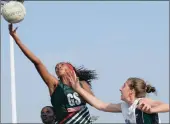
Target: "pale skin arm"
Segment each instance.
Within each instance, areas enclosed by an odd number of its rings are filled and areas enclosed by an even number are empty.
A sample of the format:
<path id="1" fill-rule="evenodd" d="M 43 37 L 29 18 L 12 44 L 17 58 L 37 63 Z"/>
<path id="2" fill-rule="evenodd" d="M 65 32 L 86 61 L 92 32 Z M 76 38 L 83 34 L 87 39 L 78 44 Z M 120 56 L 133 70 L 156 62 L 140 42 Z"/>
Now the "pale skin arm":
<path id="1" fill-rule="evenodd" d="M 11 23 L 9 26 L 9 32 L 10 34 L 13 38 L 18 46 L 24 54 L 35 66 L 35 67 L 40 75 L 41 77 L 47 85 L 49 89 L 50 93 L 51 94 L 52 94 L 54 90 L 54 87 L 57 83 L 58 85 L 58 80 L 48 72 L 48 71 L 44 65 L 40 60 L 40 59 L 33 54 L 21 41 L 16 32 L 17 28 L 14 30 L 13 31 L 13 27 Z"/>
<path id="2" fill-rule="evenodd" d="M 75 89 L 87 102 L 97 109 L 102 111 L 109 112 L 121 112 L 121 106 L 120 102 L 119 104 L 106 103 L 100 100 L 94 96 L 89 93 L 85 90 L 79 86 L 78 87 L 79 83 L 75 84 L 77 85 Z M 143 103 L 146 105 L 151 105 L 151 109 L 147 111 L 146 112 L 144 108 L 142 108 L 142 111 L 149 113 L 155 113 L 168 112 L 170 111 L 169 108 L 169 104 L 166 104 L 159 101 L 156 101 L 149 99 L 149 101 L 148 103 Z M 74 84 L 71 81 L 73 87 Z M 148 101 L 148 98 L 146 98 L 147 99 Z"/>
<path id="3" fill-rule="evenodd" d="M 92 95 L 94 96 L 94 95 L 89 85 L 86 81 L 80 81 L 82 88 Z M 88 103 L 86 100 L 85 101 Z M 90 102 L 89 104 L 91 105 Z M 81 95 L 80 94 L 80 96 L 81 96 Z"/>
<path id="4" fill-rule="evenodd" d="M 159 113 L 170 112 L 169 108 L 169 104 L 162 103 L 164 104 L 161 104 L 155 107 L 151 108 L 150 112 L 153 113 Z"/>
<path id="5" fill-rule="evenodd" d="M 139 105 L 144 107 L 140 108 L 147 113 L 154 113 L 169 112 L 170 111 L 169 108 L 169 104 L 166 104 L 160 101 L 156 101 L 149 98 L 144 98 L 141 100 L 140 101 Z M 146 110 L 145 107 L 146 104 L 150 105 L 152 107 L 148 110 Z"/>
<path id="6" fill-rule="evenodd" d="M 144 99 L 140 100 L 140 104 L 145 103 L 149 104 L 151 107 L 155 107 L 159 105 L 164 104 L 163 102 L 150 99 L 151 98 L 142 98 Z"/>
<path id="7" fill-rule="evenodd" d="M 91 94 L 87 92 L 87 91 L 80 87 L 79 83 L 75 83 L 71 82 L 72 85 L 75 90 L 90 104 L 97 109 L 102 111 L 109 112 L 121 112 L 121 106 L 120 102 L 119 104 L 106 103 L 100 100 Z M 169 108 L 169 104 L 165 104 L 165 103 L 159 101 L 155 101 L 151 99 L 147 98 L 142 99 L 148 101 L 145 103 L 141 101 L 140 105 L 141 104 L 142 104 L 146 105 L 142 107 L 141 110 L 148 113 L 157 113 L 168 112 L 170 111 Z M 152 107 L 149 110 L 145 111 L 145 106 L 146 106 L 149 105 Z M 77 86 L 74 86 L 75 84 Z"/>
<path id="8" fill-rule="evenodd" d="M 90 104 L 97 109 L 102 111 L 109 112 L 121 112 L 121 105 L 119 104 L 106 103 L 100 100 L 94 96 L 87 92 L 87 91 L 80 87 L 79 87 L 75 89 L 76 91 L 77 92 Z"/>
<path id="9" fill-rule="evenodd" d="M 73 84 L 71 81 L 73 87 L 74 84 L 75 85 L 74 88 L 87 102 L 97 109 L 102 111 L 109 112 L 121 112 L 121 106 L 120 102 L 119 104 L 106 103 L 100 100 L 94 96 L 89 93 L 85 90 L 79 86 L 79 83 Z M 141 101 L 142 102 L 139 104 L 143 104 L 147 106 L 148 105 L 152 106 L 151 107 L 149 110 L 145 111 L 145 106 L 142 107 L 141 110 L 148 113 L 155 113 L 168 112 L 170 111 L 169 108 L 169 104 L 165 104 L 165 103 L 159 101 L 155 101 L 151 99 L 147 98 L 142 99 L 148 101 L 145 103 Z"/>
<path id="10" fill-rule="evenodd" d="M 106 103 L 100 100 L 91 94 L 87 91 L 82 88 L 81 88 L 80 84 L 77 80 L 77 78 L 74 72 L 71 74 L 72 73 L 68 73 L 68 78 L 71 84 L 73 89 L 77 92 L 90 104 L 97 109 L 102 111 L 109 112 L 121 112 L 121 104 L 118 104 Z"/>

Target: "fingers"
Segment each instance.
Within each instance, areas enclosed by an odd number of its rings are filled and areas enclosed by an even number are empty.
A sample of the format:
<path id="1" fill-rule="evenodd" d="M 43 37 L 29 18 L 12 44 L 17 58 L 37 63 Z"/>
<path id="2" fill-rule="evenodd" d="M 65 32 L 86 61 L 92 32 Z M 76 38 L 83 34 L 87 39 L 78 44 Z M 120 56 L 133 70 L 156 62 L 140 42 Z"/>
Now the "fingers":
<path id="1" fill-rule="evenodd" d="M 140 106 L 139 104 L 137 108 L 141 110 L 142 110 L 142 109 L 144 106 L 144 104 L 140 104 Z"/>
<path id="2" fill-rule="evenodd" d="M 73 76 L 70 72 L 66 72 L 67 79 L 72 83 L 76 82 L 75 81 L 74 77 Z"/>
<path id="3" fill-rule="evenodd" d="M 142 101 L 141 99 L 139 105 L 141 110 L 146 111 L 147 111 L 152 107 L 148 104 L 147 103 L 147 102 L 142 99 Z"/>
<path id="4" fill-rule="evenodd" d="M 71 74 L 68 72 L 66 72 L 66 75 L 69 80 L 69 82 L 72 78 Z"/>
<path id="5" fill-rule="evenodd" d="M 140 100 L 139 104 L 138 105 L 138 106 L 141 110 L 141 107 L 143 107 L 144 103 Z"/>
<path id="6" fill-rule="evenodd" d="M 67 72 L 69 76 L 70 77 L 75 80 L 77 79 L 77 75 L 76 75 L 75 71 L 70 71 L 68 72 Z"/>
<path id="7" fill-rule="evenodd" d="M 9 31 L 15 33 L 17 31 L 18 27 L 16 27 L 13 31 L 13 24 L 12 23 L 8 25 L 8 27 Z"/>
<path id="8" fill-rule="evenodd" d="M 145 105 L 140 109 L 143 111 L 149 111 L 150 107 L 151 106 Z"/>
<path id="9" fill-rule="evenodd" d="M 137 107 L 144 112 L 149 113 L 150 113 L 151 106 L 147 104 L 143 103 L 142 103 Z"/>
<path id="10" fill-rule="evenodd" d="M 17 26 L 14 31 L 15 33 L 18 28 Z"/>
<path id="11" fill-rule="evenodd" d="M 78 82 L 77 77 L 75 71 L 66 71 L 66 77 L 72 86 L 75 86 Z"/>
<path id="12" fill-rule="evenodd" d="M 10 31 L 12 31 L 13 27 L 12 23 L 8 25 L 9 32 Z"/>
<path id="13" fill-rule="evenodd" d="M 76 71 L 72 71 L 72 76 L 73 76 L 75 80 L 77 80 L 77 76 L 75 72 Z"/>

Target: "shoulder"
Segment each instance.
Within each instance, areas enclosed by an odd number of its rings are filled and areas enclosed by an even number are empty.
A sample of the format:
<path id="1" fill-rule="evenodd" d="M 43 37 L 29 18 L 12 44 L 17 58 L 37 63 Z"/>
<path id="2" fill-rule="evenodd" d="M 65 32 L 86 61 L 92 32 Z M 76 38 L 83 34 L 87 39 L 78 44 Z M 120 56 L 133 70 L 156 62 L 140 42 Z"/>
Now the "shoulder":
<path id="1" fill-rule="evenodd" d="M 129 108 L 129 106 L 126 102 L 122 102 L 120 103 L 121 109 L 122 111 Z"/>
<path id="2" fill-rule="evenodd" d="M 121 107 L 127 106 L 127 103 L 126 102 L 122 102 L 120 103 Z"/>
<path id="3" fill-rule="evenodd" d="M 52 83 L 52 85 L 48 85 L 48 88 L 51 96 L 53 93 L 60 83 L 60 79 L 59 81 L 55 76 L 53 76 Z"/>
<path id="4" fill-rule="evenodd" d="M 54 76 L 52 74 L 52 83 L 51 87 L 54 88 L 56 88 L 59 84 L 60 81 Z"/>

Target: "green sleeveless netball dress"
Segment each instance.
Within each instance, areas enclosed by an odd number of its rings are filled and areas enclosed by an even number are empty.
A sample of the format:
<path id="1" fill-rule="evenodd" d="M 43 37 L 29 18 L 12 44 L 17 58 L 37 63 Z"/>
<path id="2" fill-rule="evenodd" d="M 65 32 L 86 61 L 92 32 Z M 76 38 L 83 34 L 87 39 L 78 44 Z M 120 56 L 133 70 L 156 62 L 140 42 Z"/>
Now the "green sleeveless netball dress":
<path id="1" fill-rule="evenodd" d="M 64 84 L 60 81 L 59 80 L 59 85 L 57 86 L 55 90 L 51 96 L 51 102 L 55 110 L 57 118 L 59 124 L 66 124 L 64 123 L 71 124 L 82 124 L 87 123 L 87 124 L 91 123 L 91 119 L 89 111 L 86 105 L 86 103 L 78 93 L 76 92 L 70 87 Z"/>

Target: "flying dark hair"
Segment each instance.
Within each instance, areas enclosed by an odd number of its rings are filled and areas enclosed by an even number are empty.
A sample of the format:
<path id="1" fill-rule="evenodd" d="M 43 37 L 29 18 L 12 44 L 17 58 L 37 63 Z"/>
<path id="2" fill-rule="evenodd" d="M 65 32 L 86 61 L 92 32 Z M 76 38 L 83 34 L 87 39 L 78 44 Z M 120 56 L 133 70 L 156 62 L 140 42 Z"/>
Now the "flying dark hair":
<path id="1" fill-rule="evenodd" d="M 84 66 L 76 67 L 73 66 L 73 68 L 76 74 L 80 81 L 86 81 L 91 87 L 91 81 L 97 79 L 98 79 L 97 75 L 95 70 L 89 70 L 83 67 Z"/>
<path id="2" fill-rule="evenodd" d="M 76 75 L 79 79 L 79 81 L 86 81 L 92 89 L 91 85 L 91 81 L 97 79 L 98 79 L 97 75 L 95 70 L 89 70 L 86 68 L 84 68 L 84 66 L 77 67 L 73 66 L 70 62 L 60 62 L 63 63 L 67 64 L 70 69 L 75 71 Z"/>
<path id="3" fill-rule="evenodd" d="M 76 74 L 79 79 L 79 81 L 86 81 L 90 86 L 92 89 L 91 85 L 91 81 L 97 79 L 98 79 L 97 74 L 95 70 L 89 70 L 83 66 L 77 67 L 73 66 L 71 63 L 67 62 L 68 65 L 69 63 L 70 67 L 71 65 L 74 70 Z"/>

